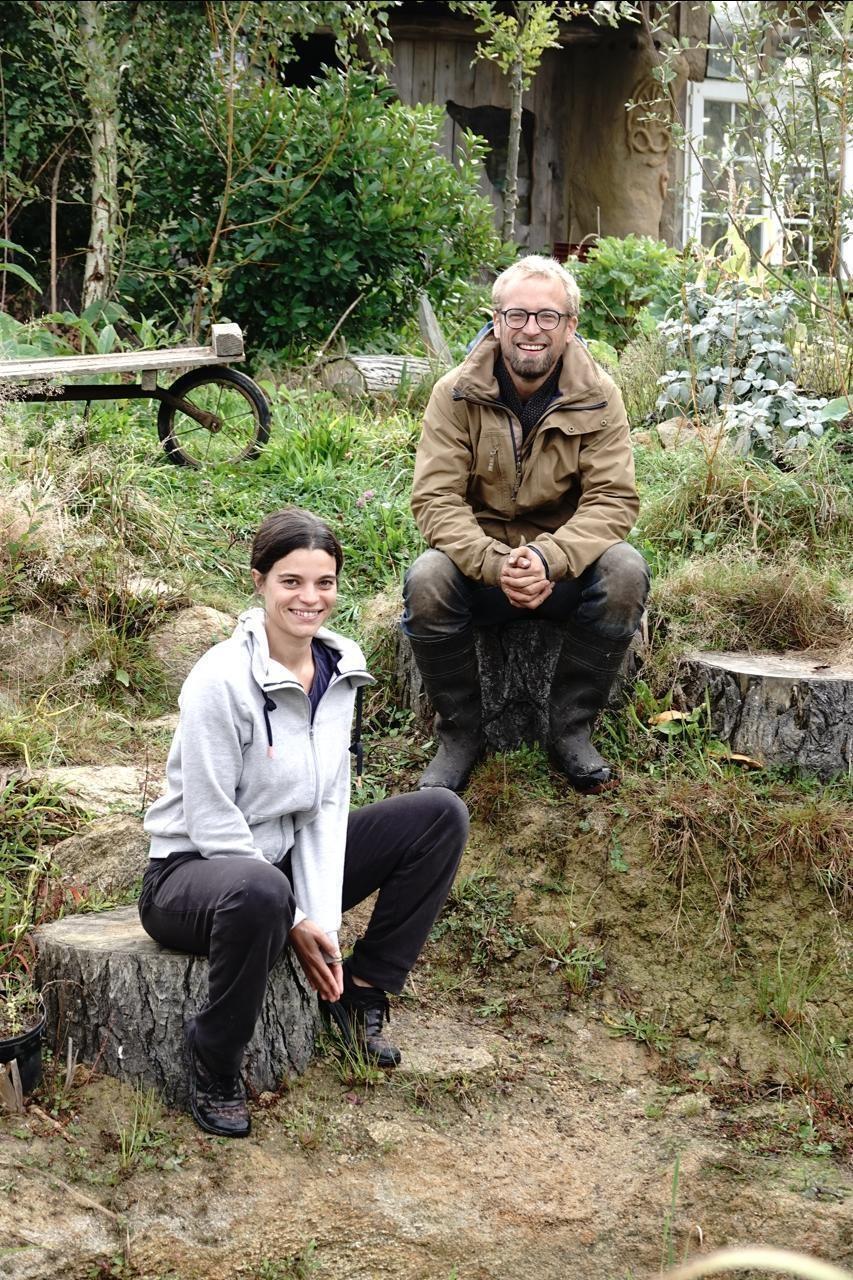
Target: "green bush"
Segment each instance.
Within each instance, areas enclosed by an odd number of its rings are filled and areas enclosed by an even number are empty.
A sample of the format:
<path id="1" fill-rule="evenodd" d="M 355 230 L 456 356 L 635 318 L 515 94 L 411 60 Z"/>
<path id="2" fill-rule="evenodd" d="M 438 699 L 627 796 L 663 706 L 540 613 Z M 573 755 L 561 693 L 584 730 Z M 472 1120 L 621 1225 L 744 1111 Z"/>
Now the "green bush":
<path id="1" fill-rule="evenodd" d="M 848 403 L 828 405 L 824 397 L 809 397 L 791 380 L 795 361 L 785 338 L 795 322 L 793 293 L 784 289 L 768 297 L 758 295 L 743 281 L 727 281 L 712 295 L 694 284 L 685 287 L 686 309 L 679 308 L 661 327 L 670 366 L 662 375 L 658 409 L 690 414 L 701 419 L 719 414 L 741 453 L 755 449 L 770 456 L 805 448 L 823 435 L 826 422 L 847 415 Z"/>
<path id="2" fill-rule="evenodd" d="M 349 306 L 358 300 L 342 331 L 351 344 L 363 343 L 410 315 L 422 288 L 439 304 L 456 283 L 496 260 L 501 248 L 493 227 L 491 204 L 477 190 L 481 144 L 472 138 L 454 166 L 437 149 L 443 121 L 442 107 L 401 104 L 388 82 L 357 71 L 331 74 L 308 89 L 272 86 L 235 104 L 236 152 L 252 156 L 249 172 L 234 188 L 210 294 L 219 312 L 243 324 L 255 346 L 290 349 L 325 338 Z M 130 245 L 122 292 L 133 295 L 146 314 L 161 312 L 164 298 L 187 307 L 211 243 L 223 187 L 222 162 L 191 115 L 179 132 L 200 131 L 195 143 L 185 135 L 151 158 L 144 196 L 140 195 L 137 213 L 138 238 Z M 171 212 L 152 237 L 151 230 L 164 207 Z"/>
<path id="3" fill-rule="evenodd" d="M 661 241 L 630 235 L 624 238 L 603 237 L 596 243 L 585 262 L 568 263 L 580 286 L 582 300 L 580 329 L 585 338 L 605 341 L 619 351 L 642 330 L 644 309 L 653 317 L 661 317 L 677 295 L 687 270 L 676 251 Z"/>

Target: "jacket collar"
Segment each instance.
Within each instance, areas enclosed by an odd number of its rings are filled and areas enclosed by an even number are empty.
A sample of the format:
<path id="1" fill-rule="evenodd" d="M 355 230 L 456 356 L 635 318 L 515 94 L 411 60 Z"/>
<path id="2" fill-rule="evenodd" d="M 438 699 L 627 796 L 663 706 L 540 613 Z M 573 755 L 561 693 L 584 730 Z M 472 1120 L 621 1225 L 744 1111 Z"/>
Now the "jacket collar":
<path id="1" fill-rule="evenodd" d="M 268 673 L 270 658 L 264 611 L 261 607 L 253 607 L 240 615 L 234 634 L 249 650 L 252 675 L 261 690 L 282 688 L 285 683 L 298 683 L 296 677 L 288 671 L 291 680 L 287 682 L 270 678 Z M 360 648 L 353 641 L 326 628 L 320 628 L 315 637 L 339 652 L 338 671 L 341 676 L 363 677 L 356 684 L 373 683 L 373 679 L 368 675 L 364 658 Z"/>
<path id="2" fill-rule="evenodd" d="M 487 334 L 472 350 L 458 370 L 453 392 L 454 398 L 483 402 L 501 403 L 500 392 L 494 370 L 495 360 L 501 346 L 494 334 Z M 565 349 L 558 393 L 560 403 L 572 403 L 590 398 L 606 398 L 597 367 L 585 348 L 574 339 Z"/>

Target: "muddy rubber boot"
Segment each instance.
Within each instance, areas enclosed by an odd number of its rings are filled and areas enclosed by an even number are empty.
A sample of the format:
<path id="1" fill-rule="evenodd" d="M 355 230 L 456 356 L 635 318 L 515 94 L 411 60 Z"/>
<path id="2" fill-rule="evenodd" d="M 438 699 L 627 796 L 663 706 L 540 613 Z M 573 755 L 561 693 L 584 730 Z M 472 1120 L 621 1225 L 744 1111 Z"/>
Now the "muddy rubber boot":
<path id="1" fill-rule="evenodd" d="M 550 719 L 551 737 L 549 753 L 553 763 L 565 774 L 573 788 L 582 793 L 593 794 L 616 787 L 619 781 L 618 774 L 593 746 L 590 736 L 596 718 L 606 704 L 630 641 L 608 642 L 590 630 L 570 623 L 553 677 Z"/>
<path id="2" fill-rule="evenodd" d="M 418 788 L 444 787 L 458 793 L 463 790 L 473 768 L 483 753 L 485 742 L 483 730 L 479 673 L 473 627 L 441 640 L 425 640 L 409 637 L 410 644 L 427 693 L 436 711 L 435 731 L 439 741 L 437 752 L 418 782 Z"/>

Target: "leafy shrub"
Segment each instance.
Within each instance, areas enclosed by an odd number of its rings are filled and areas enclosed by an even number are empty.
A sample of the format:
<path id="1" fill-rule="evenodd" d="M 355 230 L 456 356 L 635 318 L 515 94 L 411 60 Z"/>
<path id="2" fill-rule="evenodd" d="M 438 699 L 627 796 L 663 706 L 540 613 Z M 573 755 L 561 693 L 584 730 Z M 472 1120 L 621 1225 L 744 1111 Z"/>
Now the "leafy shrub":
<path id="1" fill-rule="evenodd" d="M 630 235 L 624 238 L 604 237 L 596 243 L 585 262 L 569 263 L 581 290 L 582 303 L 580 328 L 585 338 L 603 340 L 620 351 L 641 330 L 643 309 L 649 308 L 652 314 L 662 315 L 679 291 L 685 268 L 675 250 L 649 237 Z"/>
<path id="2" fill-rule="evenodd" d="M 659 409 L 686 410 L 700 418 L 722 414 L 725 425 L 744 453 L 756 447 L 771 454 L 803 448 L 822 436 L 826 419 L 838 413 L 821 398 L 807 397 L 791 380 L 795 362 L 784 337 L 795 321 L 793 294 L 785 289 L 768 298 L 756 296 L 743 281 L 727 281 L 712 295 L 695 285 L 686 285 L 686 311 L 666 320 L 661 327 L 667 346 L 667 355 L 675 364 L 660 377 Z"/>
<path id="3" fill-rule="evenodd" d="M 351 304 L 355 304 L 344 331 L 349 340 L 361 343 L 409 315 L 422 288 L 439 304 L 457 282 L 496 260 L 500 247 L 492 222 L 492 207 L 477 189 L 482 145 L 471 137 L 454 165 L 436 149 L 444 119 L 441 106 L 405 106 L 387 82 L 356 71 L 330 74 L 310 88 L 269 87 L 236 100 L 235 153 L 253 157 L 248 176 L 233 189 L 210 298 L 224 312 L 251 331 L 253 344 L 280 348 L 324 338 Z M 147 229 L 128 249 L 134 276 L 142 270 L 145 284 L 135 284 L 130 268 L 122 284 L 149 311 L 161 308 L 164 292 L 187 303 L 203 270 L 221 202 L 224 183 L 223 162 L 192 119 L 181 125 L 182 139 L 161 156 L 152 152 L 145 193 L 139 197 L 138 225 Z M 171 210 L 168 221 L 160 221 L 163 208 Z"/>

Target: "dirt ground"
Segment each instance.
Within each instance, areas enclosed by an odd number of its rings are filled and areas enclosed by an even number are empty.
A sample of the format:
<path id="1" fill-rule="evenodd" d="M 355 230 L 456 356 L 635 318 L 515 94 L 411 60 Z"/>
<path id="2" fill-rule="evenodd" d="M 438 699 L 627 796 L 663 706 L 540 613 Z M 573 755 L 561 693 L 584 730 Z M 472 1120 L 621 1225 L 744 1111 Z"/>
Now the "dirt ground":
<path id="1" fill-rule="evenodd" d="M 572 798 L 535 802 L 496 823 L 478 818 L 447 929 L 430 945 L 410 989 L 394 1007 L 392 1030 L 405 1055 L 401 1069 L 370 1083 L 354 1079 L 329 1051 L 280 1093 L 255 1102 L 251 1138 L 231 1143 L 203 1136 L 190 1120 L 114 1081 L 79 1070 L 73 1090 L 59 1094 L 51 1065 L 35 1107 L 0 1120 L 0 1275 L 9 1280 L 303 1280 L 391 1280 L 641 1280 L 669 1261 L 730 1243 L 761 1243 L 796 1248 L 853 1268 L 853 1172 L 849 1163 L 849 1114 L 821 1079 L 806 1089 L 786 1035 L 755 1013 L 757 975 L 789 944 L 795 957 L 803 939 L 815 964 L 839 942 L 819 887 L 775 864 L 754 873 L 734 919 L 739 960 L 724 956 L 712 925 L 717 892 L 696 868 L 679 885 L 656 864 L 638 830 L 616 809 L 620 842 L 613 852 L 614 810 Z M 815 1024 L 836 1029 L 829 1051 L 842 1060 L 850 1032 L 851 984 L 834 975 L 809 991 Z M 558 952 L 572 943 L 600 947 L 602 970 L 580 996 L 568 991 Z M 482 886 L 496 890 L 482 914 Z"/>

